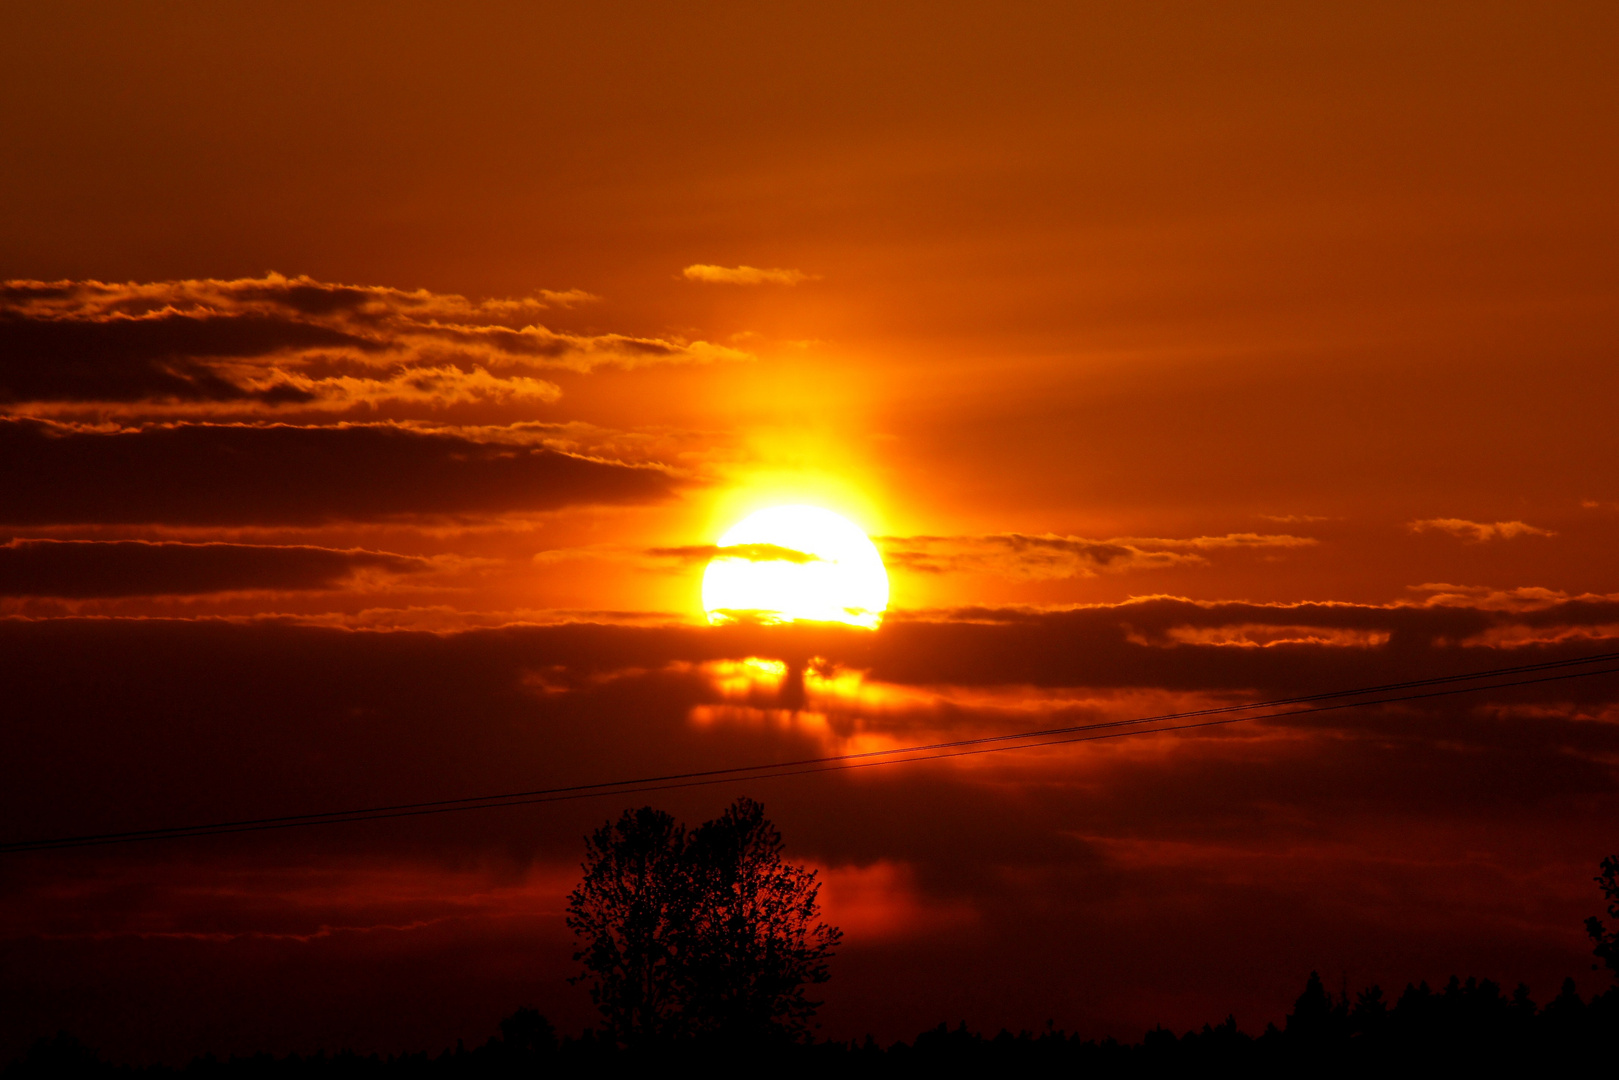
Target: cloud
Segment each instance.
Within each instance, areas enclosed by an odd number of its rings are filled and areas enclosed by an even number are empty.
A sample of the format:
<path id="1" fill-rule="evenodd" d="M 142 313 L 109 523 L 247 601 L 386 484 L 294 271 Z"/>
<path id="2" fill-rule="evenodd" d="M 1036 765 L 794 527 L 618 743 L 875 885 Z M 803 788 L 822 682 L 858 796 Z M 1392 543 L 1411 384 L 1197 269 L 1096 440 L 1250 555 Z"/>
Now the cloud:
<path id="1" fill-rule="evenodd" d="M 1557 533 L 1529 525 L 1521 521 L 1482 523 L 1452 518 L 1418 519 L 1407 524 L 1411 532 L 1441 531 L 1473 543 L 1479 543 L 1499 539 L 1511 539 L 1522 536 L 1553 537 Z"/>
<path id="2" fill-rule="evenodd" d="M 596 460 L 539 447 L 480 441 L 443 430 L 425 431 L 384 423 L 317 426 L 177 423 L 106 429 L 0 417 L 0 459 L 11 464 L 0 472 L 0 522 L 15 525 L 91 523 L 240 524 L 310 524 L 426 515 L 477 516 L 550 510 L 572 505 L 649 503 L 670 496 L 676 480 L 663 469 Z"/>
<path id="3" fill-rule="evenodd" d="M 707 264 L 694 264 L 683 268 L 682 276 L 688 280 L 709 283 L 743 285 L 776 284 L 792 286 L 808 280 L 818 280 L 818 276 L 795 269 L 774 268 L 764 269 L 745 265 L 730 267 Z"/>
<path id="4" fill-rule="evenodd" d="M 1160 599 L 1055 612 L 1001 612 L 1002 621 L 891 622 L 876 634 L 825 629 L 649 627 L 579 623 L 442 633 L 349 631 L 272 622 L 130 619 L 0 620 L 0 649 L 8 659 L 7 702 L 17 717 L 12 752 L 0 759 L 0 809 L 16 834 L 94 826 L 96 815 L 163 816 L 206 789 L 221 817 L 275 809 L 289 791 L 327 789 L 361 800 L 400 801 L 425 789 L 457 795 L 676 770 L 723 756 L 732 763 L 803 756 L 863 733 L 908 741 L 1042 726 L 1053 715 L 1100 718 L 1154 711 L 1155 705 L 1320 691 L 1521 662 L 1522 651 L 1456 644 L 1455 630 L 1504 620 L 1504 613 L 1348 605 L 1208 604 Z M 1593 756 L 1619 750 L 1619 725 L 1581 721 L 1577 712 L 1611 710 L 1610 684 L 1594 679 L 1501 689 L 1460 703 L 1414 703 L 1390 714 L 1346 713 L 1277 719 L 1252 730 L 1389 737 L 1416 745 L 1428 738 L 1508 751 L 1516 737 Z M 693 707 L 737 705 L 710 669 L 717 662 L 748 657 L 821 656 L 828 673 L 813 716 L 773 716 L 755 709 L 751 722 L 692 724 Z M 1177 641 L 1174 627 L 1246 624 L 1380 626 L 1392 635 L 1384 646 L 1301 643 L 1242 649 Z M 1562 703 L 1561 720 L 1509 731 L 1498 722 L 1464 723 L 1468 710 L 1511 710 Z M 838 670 L 863 671 L 868 693 L 844 692 L 835 685 Z M 1590 645 L 1537 648 L 1535 661 L 1590 654 Z M 103 711 L 112 699 L 128 722 L 108 728 Z M 949 788 L 975 786 L 970 772 L 947 775 Z M 444 791 L 444 776 L 453 776 L 466 791 Z M 35 789 L 66 783 L 53 799 Z M 72 759 L 74 771 L 44 767 Z"/>
<path id="5" fill-rule="evenodd" d="M 821 561 L 816 555 L 773 544 L 761 543 L 751 543 L 727 546 L 699 545 L 647 549 L 646 554 L 658 559 L 673 559 L 685 564 L 704 564 L 715 559 L 734 559 L 758 562 L 779 561 L 800 564 Z"/>
<path id="6" fill-rule="evenodd" d="M 539 289 L 536 294 L 544 304 L 567 308 L 571 308 L 578 304 L 599 302 L 603 298 L 585 290 L 574 288 L 565 290 L 557 290 Z"/>
<path id="7" fill-rule="evenodd" d="M 1437 670 L 1467 670 L 1505 663 L 1499 650 L 1483 645 L 1489 636 L 1510 629 L 1519 632 L 1519 645 L 1576 653 L 1592 646 L 1567 635 L 1569 628 L 1603 628 L 1619 621 L 1619 602 L 1611 598 L 1582 598 L 1523 612 L 1461 604 L 1201 603 L 1177 597 L 1148 597 L 1114 605 L 1097 605 L 1058 610 L 964 609 L 937 616 L 910 617 L 891 612 L 880 635 L 851 663 L 870 672 L 873 678 L 907 684 L 1148 687 L 1206 691 L 1253 691 L 1267 697 L 1422 677 Z"/>
<path id="8" fill-rule="evenodd" d="M 1174 1008 L 1242 1008 L 1261 1025 L 1273 987 L 1244 999 L 1232 970 L 1307 971 L 1381 943 L 1399 979 L 1435 977 L 1429 966 L 1481 958 L 1495 976 L 1546 981 L 1587 962 L 1577 929 L 1592 897 L 1588 879 L 1619 802 L 1619 733 L 1608 687 L 1592 680 L 1162 736 L 779 781 L 618 795 L 609 799 L 17 858 L 0 886 L 12 1039 L 99 1017 L 94 1001 L 124 990 L 166 1005 L 141 1038 L 169 1023 L 226 1023 L 249 983 L 286 1009 L 222 1049 L 250 1050 L 256 1039 L 391 1010 L 405 969 L 436 988 L 420 1015 L 441 1016 L 446 992 L 470 995 L 484 1025 L 522 999 L 582 1026 L 590 1004 L 561 977 L 571 966 L 561 898 L 576 876 L 582 834 L 627 807 L 650 802 L 700 822 L 741 792 L 763 799 L 795 858 L 852 878 L 839 901 L 850 931 L 824 1019 L 839 1038 L 877 1024 L 925 1026 L 954 1007 L 991 1018 L 1010 999 L 1017 1018 L 1132 997 L 1120 1023 L 1162 1020 L 1162 971 L 1174 971 Z M 907 743 L 1130 716 L 1300 688 L 1318 690 L 1577 654 L 1565 645 L 1526 652 L 1456 644 L 1458 633 L 1519 615 L 1413 605 L 1209 604 L 1160 597 L 1068 610 L 983 609 L 886 624 L 877 634 L 570 624 L 445 633 L 358 632 L 261 622 L 118 619 L 0 620 L 10 726 L 0 765 L 0 814 L 12 838 L 456 797 L 792 758 L 871 740 Z M 743 657 L 826 656 L 826 677 L 798 714 L 736 696 L 714 677 Z M 1302 643 L 1243 648 L 1176 641 L 1177 626 L 1378 626 L 1391 634 L 1384 646 Z M 1541 613 L 1565 621 L 1598 616 L 1566 604 Z"/>
<path id="9" fill-rule="evenodd" d="M 267 378 L 226 370 L 220 360 L 253 361 L 270 354 L 342 349 L 370 353 L 381 347 L 373 341 L 331 328 L 257 314 L 232 316 L 160 312 L 138 318 L 116 315 L 103 320 L 27 319 L 12 309 L 0 321 L 0 399 L 9 403 L 84 399 L 122 402 L 154 398 L 193 401 L 253 400 L 263 403 L 308 403 L 316 395 L 272 370 Z"/>
<path id="10" fill-rule="evenodd" d="M 1246 533 L 1178 539 L 1140 538 L 1089 539 L 1069 536 L 1008 533 L 979 536 L 936 536 L 880 537 L 876 540 L 888 565 L 923 573 L 992 573 L 1018 579 L 1043 579 L 1093 576 L 1097 573 L 1159 568 L 1207 562 L 1202 552 L 1235 548 L 1295 548 L 1316 545 L 1314 538 Z"/>
<path id="11" fill-rule="evenodd" d="M 183 595 L 255 590 L 289 591 L 334 589 L 362 574 L 389 576 L 418 573 L 433 566 L 430 560 L 384 552 L 299 545 L 280 546 L 227 543 L 14 539 L 0 547 L 0 596 L 78 598 Z"/>
<path id="12" fill-rule="evenodd" d="M 442 433 L 490 445 L 499 444 L 528 448 L 543 447 L 580 457 L 662 467 L 677 461 L 683 472 L 714 475 L 716 465 L 733 464 L 746 455 L 736 432 L 664 427 L 637 428 L 612 428 L 581 421 L 520 421 L 508 424 L 443 423 L 423 420 L 399 420 L 396 425 L 423 433 Z"/>
<path id="13" fill-rule="evenodd" d="M 1424 583 L 1406 587 L 1409 591 L 1428 594 L 1423 602 L 1430 606 L 1458 606 L 1492 610 L 1522 612 L 1548 609 L 1571 601 L 1586 602 L 1609 598 L 1591 595 L 1575 598 L 1566 592 L 1539 587 L 1523 587 L 1504 589 L 1487 586 L 1469 586 L 1446 583 Z"/>
<path id="14" fill-rule="evenodd" d="M 819 556 L 783 546 L 765 543 L 750 543 L 737 545 L 721 546 L 709 544 L 646 548 L 607 545 L 561 548 L 540 551 L 533 555 L 532 562 L 542 565 L 576 561 L 596 561 L 632 565 L 642 570 L 658 572 L 683 571 L 706 564 L 715 559 L 736 559 L 757 562 L 784 562 L 802 564 L 821 561 Z"/>
<path id="15" fill-rule="evenodd" d="M 552 331 L 535 320 L 542 311 L 597 299 L 581 290 L 543 291 L 532 297 L 475 301 L 454 294 L 335 284 L 271 274 L 262 278 L 113 284 L 94 281 L 11 281 L 0 285 L 0 403 L 33 410 L 84 404 L 269 409 L 284 407 L 335 409 L 386 401 L 444 404 L 473 400 L 554 401 L 558 387 L 540 377 L 546 370 L 751 359 L 750 354 L 728 346 L 614 334 L 579 335 Z"/>

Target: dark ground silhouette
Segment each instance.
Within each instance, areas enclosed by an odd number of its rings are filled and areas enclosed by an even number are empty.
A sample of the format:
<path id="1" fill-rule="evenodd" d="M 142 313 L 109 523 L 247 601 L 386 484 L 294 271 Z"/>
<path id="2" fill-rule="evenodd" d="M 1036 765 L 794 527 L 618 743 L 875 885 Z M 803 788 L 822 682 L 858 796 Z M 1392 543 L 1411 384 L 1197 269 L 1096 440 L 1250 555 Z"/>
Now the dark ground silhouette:
<path id="1" fill-rule="evenodd" d="M 968 1070 L 1127 1076 L 1217 1070 L 1267 1076 L 1391 1074 L 1611 1075 L 1619 1058 L 1619 855 L 1603 859 L 1596 879 L 1613 926 L 1596 917 L 1585 920 L 1594 955 L 1616 980 L 1608 990 L 1584 1000 L 1571 978 L 1542 1006 L 1522 982 L 1508 994 L 1494 980 L 1452 977 L 1442 989 L 1409 984 L 1392 1000 L 1379 986 L 1332 994 L 1313 971 L 1283 1022 L 1253 1036 L 1232 1017 L 1180 1034 L 1157 1027 L 1135 1043 L 1088 1039 L 1054 1029 L 989 1035 L 943 1024 L 904 1043 L 816 1041 L 807 1034 L 816 1003 L 803 999 L 803 987 L 824 981 L 838 931 L 819 922 L 814 873 L 781 860 L 782 840 L 757 803 L 744 797 L 719 818 L 691 831 L 650 806 L 626 813 L 588 838 L 584 880 L 570 897 L 569 922 L 580 938 L 584 975 L 603 1014 L 603 1027 L 565 1038 L 536 1009 L 521 1008 L 500 1022 L 500 1032 L 478 1047 L 385 1057 L 352 1053 L 194 1059 L 183 1067 L 111 1065 L 67 1032 L 40 1041 L 0 1072 L 0 1080 L 66 1077 L 492 1077 L 595 1076 L 678 1066 L 769 1069 L 778 1074 L 917 1075 Z"/>
<path id="2" fill-rule="evenodd" d="M 917 1074 L 969 1069 L 1120 1076 L 1215 1068 L 1268 1075 L 1350 1075 L 1369 1071 L 1545 1075 L 1552 1072 L 1601 1074 L 1619 1046 L 1619 986 L 1585 1001 L 1569 979 L 1553 999 L 1539 1006 L 1522 984 L 1509 994 L 1491 980 L 1453 979 L 1441 989 L 1409 985 L 1392 1001 L 1376 986 L 1348 995 L 1329 993 L 1313 972 L 1282 1027 L 1271 1025 L 1257 1036 L 1241 1031 L 1233 1017 L 1179 1035 L 1160 1027 L 1135 1044 L 1091 1040 L 1057 1030 L 989 1035 L 944 1025 L 884 1047 L 872 1040 L 804 1042 L 743 1051 L 723 1045 L 693 1043 L 638 1050 L 624 1049 L 590 1031 L 577 1038 L 559 1038 L 551 1024 L 532 1009 L 521 1009 L 501 1022 L 501 1033 L 474 1049 L 459 1045 L 438 1055 L 363 1056 L 348 1052 L 305 1056 L 199 1057 L 183 1067 L 129 1068 L 105 1063 L 66 1033 L 39 1043 L 0 1074 L 6 1080 L 42 1077 L 452 1077 L 582 1076 L 682 1063 L 757 1066 L 804 1075 L 830 1068 L 859 1075 Z"/>

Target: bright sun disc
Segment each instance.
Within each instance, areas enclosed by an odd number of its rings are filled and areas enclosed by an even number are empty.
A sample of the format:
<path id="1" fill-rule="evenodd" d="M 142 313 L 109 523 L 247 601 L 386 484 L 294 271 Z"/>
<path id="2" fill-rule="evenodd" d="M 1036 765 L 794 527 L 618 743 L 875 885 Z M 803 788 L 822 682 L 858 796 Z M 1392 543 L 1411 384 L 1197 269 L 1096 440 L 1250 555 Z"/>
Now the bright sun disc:
<path id="1" fill-rule="evenodd" d="M 815 506 L 789 505 L 756 511 L 719 538 L 720 552 L 709 562 L 703 580 L 702 599 L 710 624 L 740 621 L 779 623 L 805 621 L 842 623 L 876 629 L 887 606 L 889 589 L 886 571 L 876 546 L 856 525 L 837 514 Z"/>

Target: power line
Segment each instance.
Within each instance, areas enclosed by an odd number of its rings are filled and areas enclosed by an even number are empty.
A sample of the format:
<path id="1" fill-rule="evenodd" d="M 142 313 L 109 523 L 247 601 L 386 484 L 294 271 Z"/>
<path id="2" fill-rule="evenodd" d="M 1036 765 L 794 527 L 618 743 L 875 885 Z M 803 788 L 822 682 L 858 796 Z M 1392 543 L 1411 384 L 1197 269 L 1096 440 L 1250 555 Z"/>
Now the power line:
<path id="1" fill-rule="evenodd" d="M 576 800 L 909 763 L 1138 735 L 1179 731 L 1265 719 L 1304 715 L 1619 673 L 1619 666 L 1592 670 L 1562 670 L 1619 661 L 1617 652 L 1263 701 L 896 748 L 525 791 L 303 814 L 0 843 L 0 854 L 259 831 Z M 1558 671 L 1562 673 L 1502 682 L 1505 677 Z M 1391 693 L 1446 686 L 1423 693 Z"/>

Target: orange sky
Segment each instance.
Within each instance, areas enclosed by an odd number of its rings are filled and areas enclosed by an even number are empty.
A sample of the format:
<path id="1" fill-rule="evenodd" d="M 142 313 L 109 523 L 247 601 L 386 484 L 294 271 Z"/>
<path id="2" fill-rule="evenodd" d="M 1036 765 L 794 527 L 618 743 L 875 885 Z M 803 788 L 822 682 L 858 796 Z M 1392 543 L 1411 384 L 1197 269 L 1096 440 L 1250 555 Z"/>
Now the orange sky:
<path id="1" fill-rule="evenodd" d="M 418 798 L 999 731 L 1611 650 L 1619 628 L 1619 451 L 1614 430 L 1619 161 L 1614 10 L 1595 4 L 1121 6 L 819 5 L 72 5 L 9 12 L 0 66 L 0 623 L 17 756 L 0 768 L 8 838 Z M 1393 983 L 1463 970 L 1536 985 L 1586 969 L 1579 926 L 1619 803 L 1612 684 L 1591 683 L 1342 719 L 757 790 L 850 931 L 825 1012 L 831 1033 L 906 1035 L 947 1018 L 1134 1035 L 1153 1023 L 1275 1017 L 1312 967 Z M 190 846 L 2 858 L 0 916 L 14 1044 L 65 1025 L 132 1059 L 277 1046 L 439 1047 L 532 1000 L 573 1030 L 587 1022 L 556 915 L 585 829 L 622 806 Z M 702 627 L 699 549 L 749 511 L 779 501 L 831 506 L 878 538 L 893 584 L 888 625 L 825 645 L 846 680 L 790 717 L 762 690 L 727 691 L 727 665 L 781 646 Z M 294 972 L 334 982 L 333 999 L 251 1013 L 242 984 L 287 985 Z M 669 801 L 694 821 L 723 806 L 725 791 Z M 397 971 L 432 972 L 458 989 L 450 1006 Z M 1218 942 L 1180 971 L 1187 940 Z"/>

